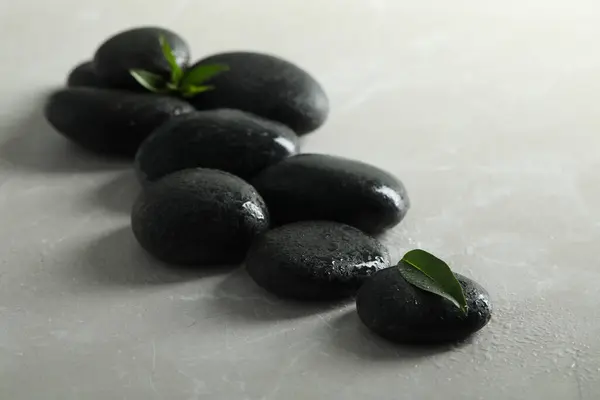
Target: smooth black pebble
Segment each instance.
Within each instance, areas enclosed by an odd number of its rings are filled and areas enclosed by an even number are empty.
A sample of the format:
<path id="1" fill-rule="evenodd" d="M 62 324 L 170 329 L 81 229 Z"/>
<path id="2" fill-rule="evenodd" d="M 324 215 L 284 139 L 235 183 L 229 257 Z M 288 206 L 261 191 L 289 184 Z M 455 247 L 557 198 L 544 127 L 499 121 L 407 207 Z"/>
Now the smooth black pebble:
<path id="1" fill-rule="evenodd" d="M 253 240 L 269 228 L 268 212 L 263 200 L 254 188 L 240 178 L 225 172 L 199 168 L 176 172 L 148 186 L 140 195 L 134 205 L 131 218 L 132 228 L 135 236 L 142 247 L 157 258 L 168 263 L 180 265 L 208 266 L 240 263 L 244 258 L 248 248 Z"/>
<path id="2" fill-rule="evenodd" d="M 235 110 L 217 110 L 187 114 L 175 118 L 159 128 L 142 144 L 136 156 L 135 168 L 138 178 L 142 184 L 154 181 L 170 173 L 184 169 L 198 167 L 223 170 L 245 179 L 251 178 L 265 168 L 276 163 L 298 151 L 297 137 L 291 129 L 281 124 L 260 118 L 247 113 Z"/>
<path id="3" fill-rule="evenodd" d="M 361 162 L 334 156 L 319 154 L 302 154 L 288 158 L 264 171 L 251 181 L 266 201 L 274 224 L 278 225 L 305 220 L 331 220 L 351 225 L 371 234 L 376 234 L 394 226 L 402 220 L 410 206 L 409 199 L 402 182 L 390 174 L 376 167 Z"/>
<path id="4" fill-rule="evenodd" d="M 492 308 L 487 291 L 476 282 L 459 274 L 455 274 L 464 291 L 468 306 L 468 311 L 466 316 L 449 300 L 420 289 L 408 283 L 403 277 L 397 268 L 393 267 L 375 273 L 360 289 L 357 295 L 356 304 L 359 317 L 368 328 L 384 338 L 401 343 L 437 343 L 461 341 L 484 327 L 491 320 Z"/>
<path id="5" fill-rule="evenodd" d="M 49 98 L 45 108 L 45 117 L 56 130 L 77 144 L 93 152 L 118 156 L 133 157 L 143 140 L 147 138 L 155 129 L 176 115 L 195 111 L 193 107 L 184 101 L 169 97 L 150 94 L 139 94 L 110 90 L 80 87 L 60 90 L 52 94 Z"/>
<path id="6" fill-rule="evenodd" d="M 140 69 L 163 76 L 165 79 L 169 79 L 171 70 L 164 56 L 158 39 L 163 35 L 169 44 L 178 65 L 183 68 L 187 65 L 190 55 L 190 51 L 186 42 L 178 35 L 170 30 L 158 27 L 140 27 L 121 32 L 109 38 L 97 50 L 93 60 L 95 69 L 99 76 L 109 87 L 142 91 L 147 91 L 130 74 L 130 69 Z"/>
<path id="7" fill-rule="evenodd" d="M 334 299 L 352 296 L 365 280 L 375 272 L 389 266 L 389 255 L 383 245 L 377 240 L 348 225 L 324 221 L 306 221 L 280 227 L 270 231 L 260 237 L 252 246 L 247 255 L 245 262 L 248 273 L 259 286 L 281 297 L 306 300 L 321 300 Z"/>
<path id="8" fill-rule="evenodd" d="M 191 100 L 195 107 L 199 109 L 230 108 L 243 110 L 287 125 L 300 135 L 313 131 L 324 123 L 329 111 L 329 102 L 324 90 L 314 78 L 301 68 L 283 59 L 265 54 L 249 52 L 230 52 L 213 55 L 200 61 L 194 65 L 223 64 L 229 67 L 228 71 L 222 73 L 210 80 L 210 84 L 215 86 L 214 90 L 201 93 Z"/>
<path id="9" fill-rule="evenodd" d="M 106 88 L 106 84 L 101 80 L 97 74 L 91 61 L 87 61 L 80 64 L 75 67 L 69 74 L 67 80 L 67 87 L 83 87 Z"/>

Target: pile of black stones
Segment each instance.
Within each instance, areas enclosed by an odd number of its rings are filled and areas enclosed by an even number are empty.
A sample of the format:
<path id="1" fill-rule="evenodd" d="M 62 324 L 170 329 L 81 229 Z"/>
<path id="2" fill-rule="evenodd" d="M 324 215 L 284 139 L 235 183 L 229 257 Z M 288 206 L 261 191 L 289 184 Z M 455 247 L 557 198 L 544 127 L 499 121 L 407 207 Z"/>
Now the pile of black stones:
<path id="1" fill-rule="evenodd" d="M 279 57 L 253 52 L 227 52 L 208 56 L 191 65 L 221 63 L 229 68 L 209 81 L 214 88 L 190 98 L 149 92 L 134 79 L 129 70 L 142 69 L 167 78 L 171 70 L 161 51 L 159 38 L 167 38 L 178 66 L 190 69 L 190 50 L 185 40 L 171 30 L 155 27 L 143 27 L 120 32 L 101 44 L 91 61 L 83 62 L 70 72 L 66 87 L 50 95 L 45 110 L 46 119 L 59 133 L 90 152 L 131 159 L 142 189 L 131 211 L 131 226 L 138 243 L 155 258 L 170 264 L 198 267 L 242 264 L 252 279 L 261 287 L 279 297 L 303 301 L 322 301 L 356 297 L 358 315 L 369 329 L 390 340 L 408 343 L 460 341 L 483 327 L 492 316 L 488 292 L 475 282 L 457 274 L 470 308 L 466 316 L 447 300 L 412 286 L 391 266 L 389 252 L 376 237 L 400 223 L 411 205 L 403 182 L 384 170 L 362 162 L 326 154 L 300 154 L 299 137 L 311 133 L 324 124 L 329 112 L 329 101 L 322 86 L 307 71 Z"/>

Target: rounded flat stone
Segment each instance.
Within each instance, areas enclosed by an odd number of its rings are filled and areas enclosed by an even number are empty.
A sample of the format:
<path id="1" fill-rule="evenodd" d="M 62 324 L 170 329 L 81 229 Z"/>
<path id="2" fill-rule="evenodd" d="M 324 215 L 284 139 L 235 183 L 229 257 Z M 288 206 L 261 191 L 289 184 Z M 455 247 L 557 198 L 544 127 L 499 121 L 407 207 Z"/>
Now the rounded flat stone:
<path id="1" fill-rule="evenodd" d="M 176 172 L 150 185 L 141 193 L 133 207 L 131 219 L 133 233 L 142 247 L 157 258 L 168 263 L 183 265 L 208 266 L 240 263 L 244 259 L 247 249 L 256 237 L 267 230 L 269 226 L 268 212 L 262 199 L 252 186 L 241 179 L 226 172 L 204 169 L 191 169 Z"/>
<path id="2" fill-rule="evenodd" d="M 159 75 L 168 80 L 170 76 L 171 70 L 169 65 L 163 54 L 159 40 L 163 35 L 170 46 L 175 59 L 178 65 L 183 68 L 187 65 L 190 55 L 190 51 L 186 42 L 177 34 L 167 29 L 158 27 L 140 27 L 120 32 L 106 40 L 96 51 L 93 62 L 96 72 L 107 85 L 112 88 L 126 89 L 140 91 L 147 91 L 130 74 L 130 69 L 141 69 Z"/>
<path id="3" fill-rule="evenodd" d="M 286 159 L 260 173 L 252 182 L 267 203 L 274 225 L 280 225 L 305 220 L 330 220 L 347 224 L 372 234 L 376 234 L 394 226 L 402 220 L 410 206 L 408 195 L 401 181 L 390 174 L 376 167 L 361 162 L 323 154 L 301 154 Z"/>
<path id="4" fill-rule="evenodd" d="M 81 87 L 58 90 L 50 96 L 45 107 L 45 116 L 49 123 L 61 134 L 77 144 L 91 151 L 111 155 L 133 157 L 141 144 L 155 129 L 173 117 L 188 112 L 195 112 L 194 108 L 186 102 L 174 98 L 152 94 L 139 94 L 127 92 Z"/>
<path id="5" fill-rule="evenodd" d="M 230 69 L 218 75 L 210 80 L 210 84 L 215 86 L 215 90 L 204 92 L 191 99 L 192 105 L 201 110 L 220 108 L 231 108 L 249 112 L 287 125 L 300 135 L 313 131 L 324 123 L 329 112 L 329 103 L 325 92 L 319 83 L 307 72 L 290 62 L 271 55 L 249 52 L 230 52 L 212 55 L 193 65 L 225 64 Z"/>
<path id="6" fill-rule="evenodd" d="M 67 87 L 84 87 L 105 88 L 106 84 L 102 81 L 96 72 L 91 61 L 86 61 L 76 66 L 69 74 L 67 80 Z"/>
<path id="7" fill-rule="evenodd" d="M 251 178 L 265 168 L 276 163 L 298 151 L 297 137 L 291 129 L 281 124 L 260 118 L 250 114 L 236 110 L 216 110 L 188 114 L 175 118 L 158 128 L 141 146 L 136 156 L 135 168 L 139 181 L 144 184 L 154 181 L 170 173 L 184 169 L 197 167 L 223 170 L 245 179 Z"/>
<path id="8" fill-rule="evenodd" d="M 449 300 L 418 288 L 408 283 L 403 277 L 397 268 L 393 267 L 377 272 L 359 289 L 356 300 L 357 312 L 363 323 L 372 331 L 389 340 L 402 343 L 431 343 L 454 342 L 462 340 L 483 328 L 491 320 L 492 308 L 489 296 L 486 290 L 474 281 L 459 274 L 455 274 L 464 291 L 468 306 L 468 311 L 466 316 Z"/>
<path id="9" fill-rule="evenodd" d="M 375 272 L 389 266 L 389 255 L 384 246 L 377 240 L 348 225 L 324 221 L 306 221 L 280 227 L 270 231 L 258 238 L 249 251 L 245 263 L 248 273 L 258 285 L 278 296 L 295 299 L 314 300 L 334 299 L 352 296 L 364 281 Z"/>

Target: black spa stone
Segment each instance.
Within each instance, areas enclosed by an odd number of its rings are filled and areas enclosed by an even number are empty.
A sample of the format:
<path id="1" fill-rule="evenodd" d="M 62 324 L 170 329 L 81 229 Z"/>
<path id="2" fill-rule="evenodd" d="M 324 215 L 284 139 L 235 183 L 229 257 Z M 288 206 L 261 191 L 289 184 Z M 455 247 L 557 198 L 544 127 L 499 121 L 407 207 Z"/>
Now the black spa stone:
<path id="1" fill-rule="evenodd" d="M 274 122 L 237 110 L 216 110 L 212 111 L 190 113 L 173 119 L 156 130 L 141 146 L 136 156 L 135 166 L 137 175 L 141 183 L 146 184 L 178 170 L 197 167 L 217 169 L 225 171 L 246 179 L 253 178 L 258 172 L 298 152 L 297 137 L 291 129 L 279 123 Z"/>
<path id="2" fill-rule="evenodd" d="M 323 154 L 300 154 L 286 159 L 260 173 L 252 182 L 267 203 L 274 225 L 280 225 L 305 220 L 330 220 L 347 224 L 372 234 L 378 234 L 398 224 L 404 217 L 410 206 L 408 195 L 401 181 L 390 174 L 374 166 L 357 161 Z"/>
<path id="3" fill-rule="evenodd" d="M 335 299 L 352 296 L 365 280 L 375 272 L 389 266 L 389 257 L 386 249 L 375 239 L 350 226 L 334 222 L 318 221 L 307 221 L 283 226 L 270 231 L 258 238 L 249 251 L 245 263 L 248 273 L 259 286 L 280 297 L 304 300 L 320 300 Z"/>
<path id="4" fill-rule="evenodd" d="M 73 70 L 71 70 L 67 78 L 67 87 L 83 87 L 106 88 L 107 86 L 100 78 L 97 74 L 95 70 L 91 61 L 87 61 L 77 65 Z"/>
<path id="5" fill-rule="evenodd" d="M 459 274 L 455 274 L 464 291 L 469 311 L 465 315 L 449 300 L 418 288 L 408 283 L 403 277 L 397 268 L 393 267 L 378 272 L 365 282 L 358 292 L 356 300 L 357 311 L 361 320 L 368 328 L 384 338 L 397 342 L 426 344 L 461 341 L 484 327 L 491 319 L 492 310 L 489 295 L 485 289 L 476 282 Z"/>
<path id="6" fill-rule="evenodd" d="M 146 91 L 130 74 L 130 69 L 141 69 L 159 75 L 168 80 L 171 70 L 160 46 L 159 38 L 163 36 L 169 44 L 176 61 L 180 67 L 185 68 L 190 58 L 190 50 L 183 38 L 168 29 L 157 27 L 141 27 L 120 32 L 111 37 L 99 46 L 93 58 L 94 67 L 98 75 L 109 87 L 114 88 L 142 91 Z"/>
<path id="7" fill-rule="evenodd" d="M 143 140 L 158 127 L 173 117 L 185 113 L 194 111 L 193 107 L 184 101 L 170 97 L 91 88 L 77 87 L 57 91 L 50 96 L 45 107 L 45 117 L 58 132 L 77 144 L 93 152 L 119 156 L 133 157 Z"/>
<path id="8" fill-rule="evenodd" d="M 194 65 L 223 64 L 230 69 L 214 77 L 207 83 L 214 85 L 215 89 L 201 93 L 191 100 L 195 107 L 202 110 L 220 108 L 231 108 L 243 110 L 287 125 L 300 135 L 313 131 L 324 123 L 329 111 L 329 102 L 322 86 L 307 72 L 290 62 L 271 55 L 249 52 L 230 52 L 216 54 L 199 61 Z"/>
<path id="9" fill-rule="evenodd" d="M 149 253 L 167 263 L 202 267 L 208 266 L 240 263 L 244 258 L 248 248 L 258 235 L 266 231 L 269 226 L 268 212 L 262 199 L 252 186 L 236 176 L 221 171 L 199 168 L 179 171 L 167 176 L 145 188 L 140 195 L 134 205 L 131 217 L 132 230 L 140 245 Z"/>

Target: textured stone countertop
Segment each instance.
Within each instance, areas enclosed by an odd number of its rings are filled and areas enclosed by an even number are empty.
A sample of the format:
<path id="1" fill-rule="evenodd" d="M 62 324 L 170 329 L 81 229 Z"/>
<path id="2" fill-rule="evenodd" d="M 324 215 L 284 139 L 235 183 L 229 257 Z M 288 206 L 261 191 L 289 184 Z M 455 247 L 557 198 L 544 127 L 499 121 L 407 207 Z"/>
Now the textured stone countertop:
<path id="1" fill-rule="evenodd" d="M 596 50 L 600 31 L 600 5 L 597 0 L 507 0 L 500 2 L 465 0 L 214 0 L 121 0 L 58 0 L 43 4 L 38 0 L 0 3 L 0 24 L 3 28 L 0 110 L 0 398 L 9 400 L 130 399 L 316 400 L 539 399 L 597 399 L 600 393 L 600 266 L 597 252 L 600 241 L 600 53 Z M 491 292 L 496 310 L 492 322 L 469 342 L 457 347 L 412 349 L 388 344 L 361 328 L 352 303 L 325 307 L 297 305 L 273 299 L 255 286 L 242 270 L 179 271 L 164 269 L 138 248 L 129 229 L 129 209 L 138 189 L 129 166 L 87 155 L 54 133 L 41 118 L 40 109 L 49 90 L 62 83 L 71 67 L 92 55 L 96 45 L 112 33 L 131 26 L 148 24 L 169 26 L 191 41 L 195 57 L 230 49 L 252 49 L 278 54 L 303 66 L 322 82 L 331 98 L 332 114 L 324 127 L 304 140 L 305 151 L 331 153 L 370 162 L 401 177 L 409 191 L 413 205 L 406 220 L 385 238 L 395 260 L 407 249 L 420 246 L 444 258 L 458 271 L 477 280 Z"/>

